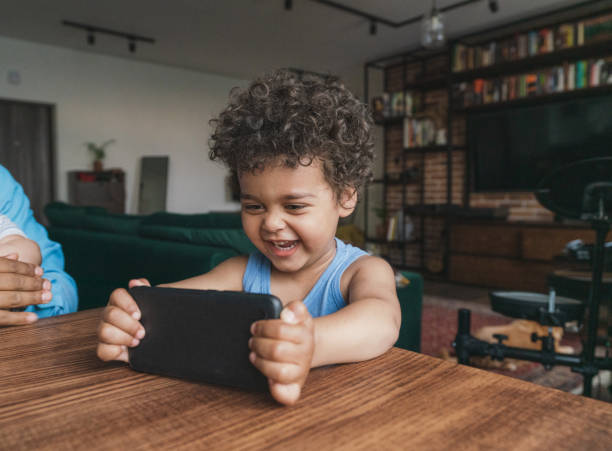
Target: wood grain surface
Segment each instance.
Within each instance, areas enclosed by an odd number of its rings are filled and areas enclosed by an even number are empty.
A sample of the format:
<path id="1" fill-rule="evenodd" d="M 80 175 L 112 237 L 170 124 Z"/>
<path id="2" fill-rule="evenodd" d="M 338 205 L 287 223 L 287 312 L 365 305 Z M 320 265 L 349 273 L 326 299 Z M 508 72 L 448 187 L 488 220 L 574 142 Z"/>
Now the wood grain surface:
<path id="1" fill-rule="evenodd" d="M 95 357 L 95 331 L 101 310 L 97 309 L 43 320 L 34 325 L 0 329 L 0 449 L 290 449 L 334 450 L 339 449 L 539 449 L 612 449 L 612 405 L 396 348 L 372 361 L 316 369 L 311 372 L 300 401 L 295 407 L 284 407 L 275 403 L 269 395 L 139 373 L 120 363 L 103 363 Z"/>

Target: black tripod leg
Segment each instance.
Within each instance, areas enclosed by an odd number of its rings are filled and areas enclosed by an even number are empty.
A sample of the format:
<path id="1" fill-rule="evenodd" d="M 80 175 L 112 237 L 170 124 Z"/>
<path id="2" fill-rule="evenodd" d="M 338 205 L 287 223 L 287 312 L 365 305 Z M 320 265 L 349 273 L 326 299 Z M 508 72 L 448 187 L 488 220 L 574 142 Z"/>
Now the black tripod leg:
<path id="1" fill-rule="evenodd" d="M 471 312 L 467 309 L 460 309 L 458 312 L 458 326 L 457 335 L 455 341 L 455 348 L 458 361 L 459 364 L 469 365 L 470 355 L 468 345 L 468 341 L 470 337 L 470 324 Z"/>
<path id="2" fill-rule="evenodd" d="M 600 223 L 596 225 L 596 242 L 594 248 L 592 281 L 589 299 L 589 312 L 587 341 L 583 353 L 583 395 L 591 397 L 592 388 L 592 379 L 596 371 L 594 368 L 595 350 L 597 339 L 599 312 L 599 304 L 601 296 L 601 290 L 604 261 L 604 244 L 606 236 L 609 230 L 609 225 L 606 223 Z"/>

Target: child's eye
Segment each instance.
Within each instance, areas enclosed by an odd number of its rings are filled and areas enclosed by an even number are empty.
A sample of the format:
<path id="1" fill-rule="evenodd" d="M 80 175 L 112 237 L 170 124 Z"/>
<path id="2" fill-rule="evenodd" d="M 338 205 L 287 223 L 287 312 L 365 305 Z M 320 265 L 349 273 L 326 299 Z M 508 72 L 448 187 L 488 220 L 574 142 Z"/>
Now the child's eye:
<path id="1" fill-rule="evenodd" d="M 247 205 L 243 205 L 242 208 L 247 211 L 255 212 L 261 210 L 261 205 L 255 204 L 245 204 Z"/>
<path id="2" fill-rule="evenodd" d="M 286 209 L 295 211 L 296 210 L 300 210 L 305 208 L 306 207 L 305 205 L 295 204 L 290 204 L 285 206 Z"/>

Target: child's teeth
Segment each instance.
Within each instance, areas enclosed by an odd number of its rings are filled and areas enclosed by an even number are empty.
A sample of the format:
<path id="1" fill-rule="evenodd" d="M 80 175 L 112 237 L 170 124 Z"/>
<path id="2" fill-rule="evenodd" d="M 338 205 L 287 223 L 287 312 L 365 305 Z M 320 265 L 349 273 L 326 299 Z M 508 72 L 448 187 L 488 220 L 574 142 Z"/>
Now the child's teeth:
<path id="1" fill-rule="evenodd" d="M 275 246 L 281 248 L 290 248 L 294 246 L 295 244 L 294 242 L 290 241 L 286 241 L 282 242 L 278 242 L 274 243 Z"/>

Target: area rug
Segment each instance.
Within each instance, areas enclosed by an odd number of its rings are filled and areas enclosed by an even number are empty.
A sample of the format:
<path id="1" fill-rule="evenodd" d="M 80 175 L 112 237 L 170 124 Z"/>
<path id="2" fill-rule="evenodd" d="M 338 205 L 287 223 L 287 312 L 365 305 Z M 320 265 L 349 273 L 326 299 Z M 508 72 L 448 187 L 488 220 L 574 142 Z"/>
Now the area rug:
<path id="1" fill-rule="evenodd" d="M 435 357 L 453 359 L 455 355 L 452 344 L 457 332 L 457 311 L 462 308 L 468 308 L 471 312 L 471 332 L 473 333 L 481 327 L 491 325 L 503 325 L 511 322 L 514 318 L 503 316 L 492 311 L 489 306 L 485 304 L 453 300 L 425 294 L 423 304 L 421 342 L 421 352 Z M 569 392 L 580 392 L 582 381 L 582 375 L 571 372 L 570 368 L 563 366 L 557 366 L 548 371 L 540 363 L 516 360 L 511 361 L 517 366 L 514 370 L 499 368 L 493 368 L 488 358 L 481 363 L 473 365 L 485 370 Z M 567 333 L 565 333 L 561 344 L 573 346 L 576 352 L 580 352 L 581 347 L 579 335 Z"/>

